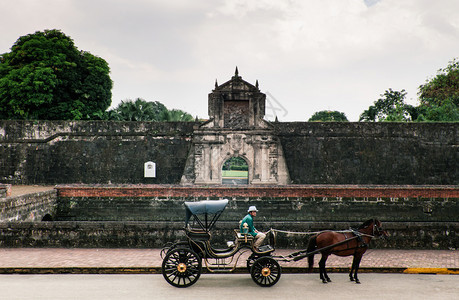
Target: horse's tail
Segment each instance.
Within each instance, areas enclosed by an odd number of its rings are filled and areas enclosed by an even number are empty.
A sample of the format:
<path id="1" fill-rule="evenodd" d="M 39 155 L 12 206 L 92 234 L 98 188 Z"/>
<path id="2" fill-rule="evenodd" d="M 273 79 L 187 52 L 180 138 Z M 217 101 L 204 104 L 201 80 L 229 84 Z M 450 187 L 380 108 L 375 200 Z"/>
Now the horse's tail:
<path id="1" fill-rule="evenodd" d="M 307 251 L 308 253 L 313 251 L 316 250 L 317 246 L 317 240 L 316 242 L 317 236 L 314 236 L 309 239 L 309 241 Z M 314 261 L 314 254 L 313 254 L 309 256 L 308 257 L 308 271 L 311 272 L 312 272 Z"/>

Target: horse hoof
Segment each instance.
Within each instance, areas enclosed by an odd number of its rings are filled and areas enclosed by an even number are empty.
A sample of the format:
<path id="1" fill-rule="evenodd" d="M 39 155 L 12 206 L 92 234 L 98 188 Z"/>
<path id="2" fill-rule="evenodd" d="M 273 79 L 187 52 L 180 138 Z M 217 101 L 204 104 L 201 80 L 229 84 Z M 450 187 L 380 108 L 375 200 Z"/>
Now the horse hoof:
<path id="1" fill-rule="evenodd" d="M 328 282 L 326 280 L 322 280 L 323 284 L 327 284 Z"/>
<path id="2" fill-rule="evenodd" d="M 350 281 L 354 281 L 354 278 L 350 277 Z"/>
<path id="3" fill-rule="evenodd" d="M 327 278 L 327 282 L 332 282 L 330 278 Z"/>
<path id="4" fill-rule="evenodd" d="M 360 281 L 358 280 L 355 281 L 356 284 L 360 284 Z"/>

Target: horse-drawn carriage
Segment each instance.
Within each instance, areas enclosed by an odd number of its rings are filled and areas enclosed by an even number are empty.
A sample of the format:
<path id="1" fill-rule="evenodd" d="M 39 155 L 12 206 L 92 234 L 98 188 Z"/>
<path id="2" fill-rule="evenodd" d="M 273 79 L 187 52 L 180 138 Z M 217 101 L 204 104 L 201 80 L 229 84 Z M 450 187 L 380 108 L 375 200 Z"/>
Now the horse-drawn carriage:
<path id="1" fill-rule="evenodd" d="M 163 259 L 162 268 L 163 275 L 167 282 L 176 287 L 187 287 L 195 283 L 200 277 L 203 261 L 208 271 L 215 273 L 220 272 L 230 272 L 234 271 L 240 258 L 243 254 L 251 251 L 250 255 L 247 259 L 247 265 L 254 281 L 261 286 L 272 286 L 278 281 L 281 275 L 281 268 L 278 263 L 271 255 L 274 250 L 273 245 L 265 245 L 256 250 L 253 245 L 254 240 L 252 236 L 246 233 L 240 233 L 239 229 L 235 230 L 235 238 L 233 243 L 224 249 L 216 249 L 211 244 L 211 231 L 215 224 L 227 205 L 228 200 L 207 200 L 209 201 L 191 202 L 185 202 L 186 212 L 185 227 L 186 241 L 177 242 L 170 246 L 164 248 L 162 252 Z M 192 227 L 190 223 L 194 223 Z"/>
<path id="2" fill-rule="evenodd" d="M 185 202 L 186 213 L 185 224 L 185 229 L 186 240 L 173 243 L 163 248 L 160 255 L 163 259 L 162 268 L 162 273 L 166 281 L 175 287 L 187 287 L 193 285 L 199 278 L 201 274 L 203 263 L 208 271 L 213 273 L 230 272 L 235 270 L 239 260 L 244 253 L 250 254 L 246 259 L 246 265 L 255 283 L 264 287 L 274 286 L 279 280 L 282 272 L 278 261 L 290 262 L 300 260 L 308 256 L 311 270 L 313 255 L 319 252 L 323 253 L 320 264 L 320 276 L 324 283 L 330 281 L 325 270 L 325 262 L 328 255 L 333 254 L 346 256 L 355 255 L 350 275 L 351 280 L 358 282 L 357 272 L 361 257 L 365 251 L 372 237 L 378 235 L 387 235 L 380 226 L 380 222 L 376 220 L 369 220 L 361 226 L 363 230 L 350 231 L 349 237 L 344 232 L 344 238 L 338 237 L 334 231 L 326 231 L 316 235 L 311 240 L 308 249 L 295 252 L 287 256 L 273 256 L 275 241 L 275 230 L 270 230 L 270 244 L 259 247 L 258 249 L 254 247 L 254 239 L 249 233 L 241 233 L 239 228 L 234 230 L 234 242 L 229 243 L 227 247 L 223 249 L 214 248 L 211 244 L 211 231 L 228 203 L 226 200 L 211 200 L 195 202 Z M 331 233 L 330 238 L 326 233 Z M 325 239 L 321 238 L 324 233 Z"/>

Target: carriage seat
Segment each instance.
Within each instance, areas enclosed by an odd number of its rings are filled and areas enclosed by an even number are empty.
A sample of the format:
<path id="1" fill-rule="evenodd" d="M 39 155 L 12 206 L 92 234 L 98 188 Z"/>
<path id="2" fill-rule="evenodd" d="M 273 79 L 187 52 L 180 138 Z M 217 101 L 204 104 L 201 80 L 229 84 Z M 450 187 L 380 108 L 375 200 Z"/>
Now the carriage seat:
<path id="1" fill-rule="evenodd" d="M 206 241 L 210 240 L 211 237 L 209 232 L 196 230 L 192 230 L 188 229 L 187 231 L 186 229 L 186 234 L 191 240 L 198 241 Z"/>
<path id="2" fill-rule="evenodd" d="M 234 229 L 236 236 L 236 244 L 243 243 L 251 243 L 254 239 L 253 235 L 247 234 L 240 233 L 240 230 L 238 229 Z"/>

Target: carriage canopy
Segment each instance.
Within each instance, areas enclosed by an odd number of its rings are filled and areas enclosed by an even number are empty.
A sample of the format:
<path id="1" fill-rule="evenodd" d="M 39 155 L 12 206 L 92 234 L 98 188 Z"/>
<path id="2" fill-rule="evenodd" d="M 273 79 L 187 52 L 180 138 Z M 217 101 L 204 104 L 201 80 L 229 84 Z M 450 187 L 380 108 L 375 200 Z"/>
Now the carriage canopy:
<path id="1" fill-rule="evenodd" d="M 224 210 L 228 203 L 227 199 L 222 200 L 208 200 L 196 202 L 185 202 L 186 211 L 186 215 L 185 224 L 187 226 L 192 216 L 194 216 L 196 221 L 204 230 L 209 231 L 213 226 L 218 219 L 221 214 Z"/>

